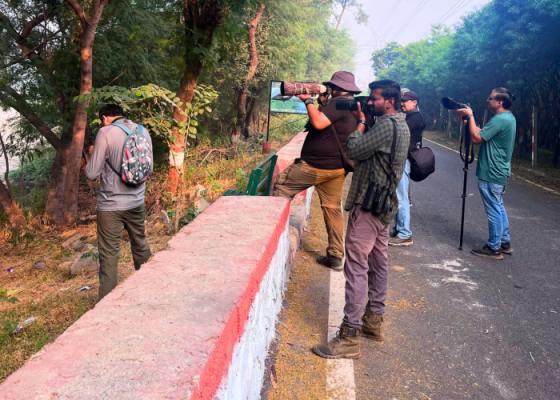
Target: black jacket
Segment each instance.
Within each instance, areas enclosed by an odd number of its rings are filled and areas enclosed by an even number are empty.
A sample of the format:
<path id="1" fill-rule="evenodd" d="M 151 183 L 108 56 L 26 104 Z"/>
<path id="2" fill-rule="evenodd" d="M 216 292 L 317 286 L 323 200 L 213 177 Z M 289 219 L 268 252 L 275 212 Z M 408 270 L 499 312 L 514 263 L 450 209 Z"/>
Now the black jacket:
<path id="1" fill-rule="evenodd" d="M 421 113 L 416 109 L 408 113 L 407 112 L 406 121 L 410 131 L 410 142 L 409 151 L 414 150 L 419 142 L 421 144 L 422 139 L 422 135 L 425 125 L 423 117 Z"/>

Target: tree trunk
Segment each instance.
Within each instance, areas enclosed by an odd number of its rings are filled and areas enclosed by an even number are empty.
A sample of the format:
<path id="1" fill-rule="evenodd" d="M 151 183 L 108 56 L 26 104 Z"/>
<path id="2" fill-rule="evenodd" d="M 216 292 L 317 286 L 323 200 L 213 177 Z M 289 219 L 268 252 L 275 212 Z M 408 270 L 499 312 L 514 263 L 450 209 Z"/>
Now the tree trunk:
<path id="1" fill-rule="evenodd" d="M 0 203 L 7 215 L 9 220 L 12 227 L 17 228 L 25 227 L 27 224 L 24 216 L 22 212 L 19 208 L 8 185 L 10 185 L 6 181 L 6 185 L 0 180 Z"/>
<path id="2" fill-rule="evenodd" d="M 45 214 L 50 222 L 57 224 L 62 222 L 64 213 L 64 200 L 66 176 L 68 157 L 68 152 L 72 139 L 71 133 L 65 133 L 61 138 L 52 167 L 51 177 L 49 182 L 49 186 L 45 211 Z"/>
<path id="3" fill-rule="evenodd" d="M 80 169 L 87 123 L 87 115 L 84 109 L 90 104 L 87 100 L 78 104 L 75 114 L 72 139 L 68 146 L 64 146 L 66 150 L 60 156 L 61 169 L 62 173 L 57 182 L 51 183 L 50 189 L 56 184 L 57 193 L 55 197 L 59 206 L 62 199 L 63 207 L 53 210 L 52 204 L 48 211 L 54 211 L 51 215 L 47 214 L 48 218 L 56 223 L 71 224 L 75 222 L 78 210 L 78 194 Z M 105 6 L 108 0 L 94 0 L 90 16 L 86 20 L 84 12 L 75 0 L 65 0 L 67 4 L 71 6 L 80 20 L 82 31 L 80 39 L 80 54 L 81 58 L 80 75 L 80 95 L 86 95 L 92 87 L 92 53 L 96 30 Z M 59 199 L 62 187 L 63 198 Z"/>
<path id="4" fill-rule="evenodd" d="M 340 17 L 339 17 L 336 28 L 335 30 L 337 31 L 341 22 L 343 16 L 347 3 L 347 1 L 344 1 Z"/>
<path id="5" fill-rule="evenodd" d="M 2 151 L 4 155 L 6 165 L 5 178 L 6 183 L 0 182 L 0 204 L 8 216 L 11 225 L 15 228 L 26 227 L 27 224 L 22 212 L 15 201 L 9 180 L 9 162 L 3 139 L 0 133 L 0 142 Z"/>
<path id="6" fill-rule="evenodd" d="M 247 93 L 248 89 L 255 74 L 259 63 L 258 54 L 256 44 L 256 29 L 265 9 L 265 2 L 261 2 L 256 14 L 252 21 L 251 21 L 248 35 L 250 59 L 249 61 L 247 77 L 242 88 L 239 93 L 237 104 L 237 124 L 239 129 L 244 136 L 248 138 L 249 134 L 247 126 L 247 109 L 246 111 Z"/>
<path id="7" fill-rule="evenodd" d="M 167 191 L 174 195 L 176 194 L 179 186 L 180 175 L 183 169 L 185 139 L 178 129 L 173 129 L 173 135 L 176 141 L 170 145 L 169 156 L 169 168 L 167 186 Z M 202 62 L 197 60 L 186 63 L 183 76 L 180 82 L 180 87 L 177 96 L 183 104 L 182 107 L 183 111 L 187 111 L 187 103 L 191 103 L 194 97 L 194 91 L 196 88 L 203 66 Z M 188 119 L 182 112 L 174 111 L 174 119 L 178 122 L 183 122 Z"/>

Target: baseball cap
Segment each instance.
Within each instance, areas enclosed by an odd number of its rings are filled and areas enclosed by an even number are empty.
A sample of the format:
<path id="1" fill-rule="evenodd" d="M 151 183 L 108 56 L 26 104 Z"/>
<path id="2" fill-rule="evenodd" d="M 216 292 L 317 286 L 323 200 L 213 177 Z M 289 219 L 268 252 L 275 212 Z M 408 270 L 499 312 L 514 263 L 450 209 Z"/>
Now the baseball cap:
<path id="1" fill-rule="evenodd" d="M 416 93 L 412 91 L 407 91 L 401 95 L 401 101 L 407 101 L 414 100 L 418 101 L 419 99 Z"/>

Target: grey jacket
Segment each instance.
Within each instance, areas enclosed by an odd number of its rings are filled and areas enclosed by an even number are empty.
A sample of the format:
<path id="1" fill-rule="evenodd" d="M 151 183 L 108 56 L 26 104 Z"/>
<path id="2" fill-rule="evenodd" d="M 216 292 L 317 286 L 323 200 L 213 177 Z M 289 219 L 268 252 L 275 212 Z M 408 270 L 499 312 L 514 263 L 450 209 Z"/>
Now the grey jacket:
<path id="1" fill-rule="evenodd" d="M 127 135 L 122 129 L 116 126 L 109 125 L 100 129 L 97 135 L 93 152 L 91 158 L 86 167 L 86 177 L 90 180 L 95 180 L 101 174 L 100 188 L 97 207 L 98 211 L 121 211 L 133 209 L 143 205 L 146 185 L 145 184 L 135 187 L 126 185 L 119 176 L 112 171 L 106 160 L 110 163 L 116 171 L 121 171 L 123 146 Z M 127 119 L 120 119 L 115 121 L 126 126 L 130 131 L 135 132 L 138 128 L 137 124 Z M 149 139 L 150 146 L 152 143 L 148 131 L 144 128 L 144 133 Z"/>

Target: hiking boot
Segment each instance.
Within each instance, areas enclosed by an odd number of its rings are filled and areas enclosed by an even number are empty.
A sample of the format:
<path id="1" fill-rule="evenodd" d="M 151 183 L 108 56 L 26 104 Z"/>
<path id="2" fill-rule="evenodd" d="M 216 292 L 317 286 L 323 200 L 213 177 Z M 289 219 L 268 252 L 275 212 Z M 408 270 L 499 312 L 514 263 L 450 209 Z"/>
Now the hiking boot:
<path id="1" fill-rule="evenodd" d="M 316 262 L 320 264 L 336 271 L 340 271 L 343 270 L 343 266 L 342 259 L 333 256 L 329 254 L 325 255 L 327 256 L 318 256 L 316 260 Z"/>
<path id="2" fill-rule="evenodd" d="M 359 340 L 360 330 L 354 329 L 344 325 L 340 327 L 340 328 L 335 337 L 330 341 L 328 343 L 314 346 L 312 350 L 317 355 L 329 359 L 337 359 L 341 358 L 356 359 L 361 356 L 360 349 L 360 344 Z"/>
<path id="3" fill-rule="evenodd" d="M 389 239 L 389 243 L 387 243 L 391 246 L 396 246 L 409 247 L 413 245 L 413 241 L 410 237 L 406 239 L 402 239 L 398 237 L 394 237 Z"/>
<path id="4" fill-rule="evenodd" d="M 501 249 L 502 253 L 510 255 L 513 253 L 513 249 L 511 246 L 510 242 L 506 242 L 508 243 L 502 243 L 501 245 Z"/>
<path id="5" fill-rule="evenodd" d="M 503 260 L 503 256 L 501 248 L 497 250 L 492 250 L 486 243 L 482 249 L 472 250 L 471 249 L 471 253 L 477 256 L 499 260 Z"/>
<path id="6" fill-rule="evenodd" d="M 383 322 L 383 316 L 371 313 L 368 309 L 362 317 L 362 336 L 377 342 L 384 342 L 384 335 L 383 337 L 381 326 Z"/>

